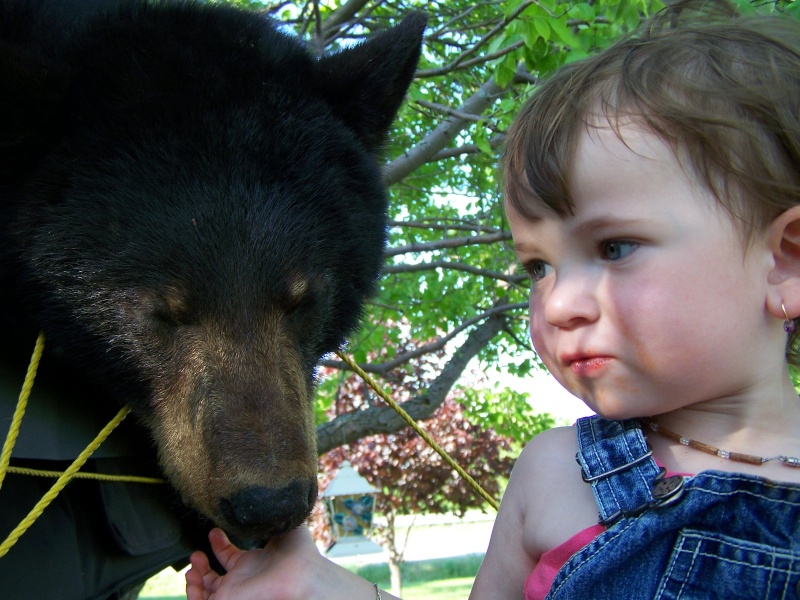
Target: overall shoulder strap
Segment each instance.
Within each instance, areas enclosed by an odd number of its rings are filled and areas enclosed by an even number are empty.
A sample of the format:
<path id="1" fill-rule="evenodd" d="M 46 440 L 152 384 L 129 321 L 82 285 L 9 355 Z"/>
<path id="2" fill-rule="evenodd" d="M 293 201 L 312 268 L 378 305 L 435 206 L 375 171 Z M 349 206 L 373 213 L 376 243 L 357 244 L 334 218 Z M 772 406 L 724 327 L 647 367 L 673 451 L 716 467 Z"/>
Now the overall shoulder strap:
<path id="1" fill-rule="evenodd" d="M 654 486 L 663 478 L 663 472 L 652 457 L 652 452 L 644 437 L 639 421 L 635 419 L 617 421 L 595 416 L 579 419 L 576 425 L 579 449 L 576 457 L 582 468 L 584 481 L 590 483 L 600 512 L 600 524 L 611 525 L 623 516 L 637 514 L 654 503 Z"/>

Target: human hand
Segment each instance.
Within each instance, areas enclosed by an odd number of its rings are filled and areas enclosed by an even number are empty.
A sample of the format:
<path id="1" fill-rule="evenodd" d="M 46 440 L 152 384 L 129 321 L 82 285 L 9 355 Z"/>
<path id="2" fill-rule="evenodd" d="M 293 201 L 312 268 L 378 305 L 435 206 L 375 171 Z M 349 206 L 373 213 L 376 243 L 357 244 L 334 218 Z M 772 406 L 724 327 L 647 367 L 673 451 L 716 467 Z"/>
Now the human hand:
<path id="1" fill-rule="evenodd" d="M 232 544 L 223 531 L 215 528 L 208 534 L 212 550 L 227 573 L 221 576 L 211 569 L 206 554 L 196 551 L 190 556 L 191 568 L 186 574 L 186 591 L 188 600 L 303 600 L 310 598 L 324 597 L 330 600 L 350 600 L 361 598 L 368 600 L 376 596 L 372 585 L 322 556 L 315 545 L 307 528 L 301 527 L 280 538 L 272 539 L 263 550 L 243 551 Z"/>
<path id="2" fill-rule="evenodd" d="M 309 597 L 302 589 L 315 558 L 322 560 L 307 528 L 301 527 L 280 538 L 272 539 L 264 549 L 244 551 L 235 546 L 221 529 L 212 529 L 209 535 L 212 550 L 227 573 L 221 576 L 211 569 L 206 555 L 202 552 L 195 552 L 190 556 L 191 568 L 186 574 L 186 590 L 188 600 L 222 600 L 229 598 L 244 600 L 251 598 L 262 600 L 289 600 Z"/>

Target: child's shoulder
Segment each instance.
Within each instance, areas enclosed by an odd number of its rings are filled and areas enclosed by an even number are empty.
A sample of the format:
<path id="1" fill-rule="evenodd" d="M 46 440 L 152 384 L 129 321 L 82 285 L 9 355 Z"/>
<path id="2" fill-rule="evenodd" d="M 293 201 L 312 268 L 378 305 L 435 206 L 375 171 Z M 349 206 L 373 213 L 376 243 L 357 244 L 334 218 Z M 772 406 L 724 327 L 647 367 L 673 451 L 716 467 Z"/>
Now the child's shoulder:
<path id="1" fill-rule="evenodd" d="M 572 531 L 576 517 L 560 507 L 568 507 L 575 482 L 582 484 L 579 467 L 573 458 L 578 448 L 574 430 L 569 426 L 546 431 L 536 436 L 523 450 L 514 467 L 495 522 L 488 550 L 474 584 L 470 598 L 518 598 L 526 579 L 537 564 L 542 554 L 558 545 L 585 527 Z M 596 521 L 597 512 L 595 508 L 590 513 L 589 520 Z M 585 492 L 581 486 L 579 493 Z"/>
<path id="2" fill-rule="evenodd" d="M 584 529 L 597 523 L 598 511 L 590 485 L 584 483 L 581 477 L 581 469 L 575 458 L 578 448 L 575 427 L 557 427 L 539 434 L 528 443 L 518 458 L 506 495 L 509 501 L 519 505 L 524 515 L 524 528 L 527 546 L 536 556 L 556 547 Z"/>
<path id="3" fill-rule="evenodd" d="M 523 464 L 529 464 L 533 465 L 542 462 L 544 467 L 553 460 L 559 460 L 564 458 L 565 453 L 571 453 L 570 460 L 574 461 L 578 448 L 575 426 L 562 426 L 546 430 L 538 434 L 528 442 L 520 455 L 518 462 L 523 460 Z"/>
<path id="4" fill-rule="evenodd" d="M 583 484 L 580 475 L 580 467 L 576 460 L 578 449 L 575 426 L 558 427 L 544 431 L 530 440 L 521 453 L 514 467 L 514 474 L 529 482 L 533 482 L 542 479 L 548 484 L 544 486 L 535 485 L 535 490 L 528 489 L 529 493 L 544 487 L 551 488 L 556 484 L 567 485 L 569 489 L 573 489 L 575 482 Z M 550 491 L 548 497 L 553 495 Z"/>

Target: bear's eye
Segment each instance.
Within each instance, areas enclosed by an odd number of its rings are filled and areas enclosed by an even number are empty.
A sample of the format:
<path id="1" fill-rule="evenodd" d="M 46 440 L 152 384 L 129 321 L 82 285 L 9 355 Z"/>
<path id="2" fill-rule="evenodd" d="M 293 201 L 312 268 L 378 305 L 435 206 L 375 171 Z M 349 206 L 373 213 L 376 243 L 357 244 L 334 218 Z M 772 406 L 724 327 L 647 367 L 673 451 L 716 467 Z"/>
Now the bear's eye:
<path id="1" fill-rule="evenodd" d="M 317 300 L 325 292 L 325 278 L 314 276 L 295 275 L 289 281 L 284 294 L 283 302 L 284 310 L 287 315 L 292 315 L 301 311 L 315 304 Z"/>
<path id="2" fill-rule="evenodd" d="M 307 293 L 301 296 L 292 296 L 284 300 L 284 311 L 287 316 L 293 316 L 303 312 L 314 304 L 315 300 L 315 295 L 312 293 Z"/>
<path id="3" fill-rule="evenodd" d="M 152 313 L 152 317 L 155 322 L 162 325 L 166 325 L 172 327 L 180 326 L 180 323 L 176 316 L 163 307 L 158 307 L 153 309 Z"/>
<path id="4" fill-rule="evenodd" d="M 152 318 L 161 324 L 173 327 L 181 326 L 189 324 L 190 320 L 190 313 L 189 304 L 184 296 L 173 289 L 168 289 L 154 299 L 151 311 Z"/>
<path id="5" fill-rule="evenodd" d="M 290 280 L 287 287 L 285 301 L 287 313 L 307 303 L 312 292 L 311 288 L 311 284 L 308 278 L 298 275 Z"/>

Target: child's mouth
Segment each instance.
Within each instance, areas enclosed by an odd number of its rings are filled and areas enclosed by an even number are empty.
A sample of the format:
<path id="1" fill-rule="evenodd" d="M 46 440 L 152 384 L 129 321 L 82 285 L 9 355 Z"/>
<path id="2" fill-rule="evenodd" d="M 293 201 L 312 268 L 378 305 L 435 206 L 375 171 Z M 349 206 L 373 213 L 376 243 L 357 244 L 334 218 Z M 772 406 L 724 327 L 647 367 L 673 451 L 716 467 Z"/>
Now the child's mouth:
<path id="1" fill-rule="evenodd" d="M 582 377 L 588 377 L 596 374 L 608 364 L 611 359 L 606 356 L 593 356 L 575 359 L 569 362 L 569 368 L 575 376 Z"/>

